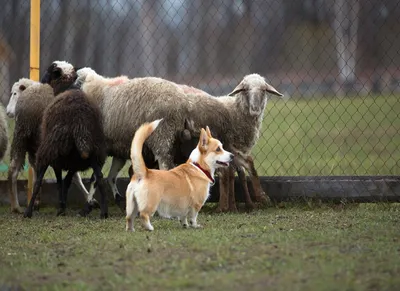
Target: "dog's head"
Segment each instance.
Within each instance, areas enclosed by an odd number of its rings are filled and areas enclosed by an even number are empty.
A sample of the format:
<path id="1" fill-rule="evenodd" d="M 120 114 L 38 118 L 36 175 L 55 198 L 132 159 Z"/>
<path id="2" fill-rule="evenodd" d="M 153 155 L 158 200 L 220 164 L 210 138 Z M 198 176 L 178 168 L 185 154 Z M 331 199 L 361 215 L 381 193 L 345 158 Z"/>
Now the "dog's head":
<path id="1" fill-rule="evenodd" d="M 54 61 L 47 69 L 41 80 L 41 83 L 48 84 L 52 87 L 55 95 L 57 95 L 62 92 L 68 89 L 75 81 L 77 77 L 76 69 L 70 63 L 63 61 Z"/>
<path id="2" fill-rule="evenodd" d="M 212 137 L 209 127 L 207 125 L 206 129 L 201 129 L 199 141 L 197 147 L 192 152 L 190 156 L 190 160 L 195 163 L 197 163 L 208 170 L 212 173 L 218 168 L 223 167 L 227 167 L 232 160 L 234 156 L 233 154 L 223 149 L 223 145 L 219 140 Z"/>

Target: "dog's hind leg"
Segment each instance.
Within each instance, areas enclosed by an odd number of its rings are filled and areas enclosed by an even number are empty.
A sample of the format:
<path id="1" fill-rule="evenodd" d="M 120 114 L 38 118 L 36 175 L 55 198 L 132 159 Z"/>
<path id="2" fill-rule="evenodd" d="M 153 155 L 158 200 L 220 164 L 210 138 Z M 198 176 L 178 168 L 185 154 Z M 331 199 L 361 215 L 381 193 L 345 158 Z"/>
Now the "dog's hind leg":
<path id="1" fill-rule="evenodd" d="M 134 196 L 134 186 L 131 182 L 128 186 L 126 193 L 126 231 L 134 231 L 134 227 L 133 223 L 135 218 L 139 212 L 135 197 Z"/>
<path id="2" fill-rule="evenodd" d="M 150 220 L 150 214 L 145 211 L 142 211 L 141 210 L 140 215 L 142 222 L 143 226 L 146 230 L 153 231 L 154 229 L 155 228 L 151 225 Z"/>
<path id="3" fill-rule="evenodd" d="M 247 183 L 246 175 L 243 167 L 242 166 L 238 166 L 237 171 L 240 183 L 242 185 L 244 193 L 245 203 L 247 209 L 250 210 L 254 209 L 255 207 L 255 206 L 251 199 Z"/>

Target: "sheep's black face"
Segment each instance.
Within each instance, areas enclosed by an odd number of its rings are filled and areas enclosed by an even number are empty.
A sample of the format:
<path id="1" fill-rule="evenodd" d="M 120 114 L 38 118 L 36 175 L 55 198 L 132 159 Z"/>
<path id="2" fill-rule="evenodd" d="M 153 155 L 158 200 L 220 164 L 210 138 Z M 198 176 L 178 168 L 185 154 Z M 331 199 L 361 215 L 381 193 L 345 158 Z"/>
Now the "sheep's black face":
<path id="1" fill-rule="evenodd" d="M 66 62 L 62 61 L 55 61 L 49 66 L 44 75 L 42 79 L 42 83 L 47 83 L 53 88 L 55 96 L 62 92 L 66 90 L 74 83 L 77 78 L 77 74 L 75 68 L 70 64 Z"/>

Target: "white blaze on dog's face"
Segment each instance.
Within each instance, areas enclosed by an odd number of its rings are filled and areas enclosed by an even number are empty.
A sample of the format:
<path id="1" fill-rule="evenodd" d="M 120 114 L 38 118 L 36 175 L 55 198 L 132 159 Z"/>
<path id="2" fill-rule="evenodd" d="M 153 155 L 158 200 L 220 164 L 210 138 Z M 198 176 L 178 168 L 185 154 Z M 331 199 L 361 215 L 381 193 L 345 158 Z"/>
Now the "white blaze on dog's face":
<path id="1" fill-rule="evenodd" d="M 17 82 L 13 85 L 11 92 L 11 96 L 8 104 L 6 109 L 6 113 L 8 116 L 8 117 L 12 118 L 15 116 L 16 106 L 18 100 L 21 94 L 26 88 L 26 86 Z"/>
<path id="2" fill-rule="evenodd" d="M 207 126 L 205 131 L 202 127 L 200 135 L 199 143 L 195 150 L 191 153 L 190 157 L 191 161 L 201 164 L 203 163 L 207 166 L 208 166 L 212 173 L 213 173 L 215 169 L 228 166 L 233 158 L 233 154 L 223 149 L 222 143 L 218 140 L 212 137 L 210 130 Z"/>

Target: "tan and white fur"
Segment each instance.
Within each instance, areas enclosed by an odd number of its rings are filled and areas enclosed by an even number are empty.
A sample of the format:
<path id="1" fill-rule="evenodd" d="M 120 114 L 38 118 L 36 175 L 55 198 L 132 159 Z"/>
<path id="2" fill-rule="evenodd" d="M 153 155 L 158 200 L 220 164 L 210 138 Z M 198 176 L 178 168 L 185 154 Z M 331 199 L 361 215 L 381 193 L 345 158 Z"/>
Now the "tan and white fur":
<path id="1" fill-rule="evenodd" d="M 150 217 L 157 211 L 162 217 L 178 217 L 184 227 L 188 227 L 188 218 L 191 227 L 196 228 L 201 227 L 197 222 L 197 217 L 200 210 L 209 196 L 209 190 L 211 185 L 214 181 L 214 173 L 217 168 L 222 167 L 226 167 L 233 158 L 233 154 L 224 150 L 220 141 L 212 137 L 209 128 L 201 129 L 199 141 L 198 145 L 192 152 L 187 162 L 170 170 L 156 170 L 148 169 L 145 164 L 142 155 L 142 148 L 145 141 L 157 127 L 163 119 L 143 124 L 136 132 L 133 139 L 131 147 L 131 156 L 134 173 L 127 188 L 126 195 L 126 231 L 134 231 L 133 221 L 139 212 L 144 228 L 150 231 L 155 230 L 150 222 Z"/>

